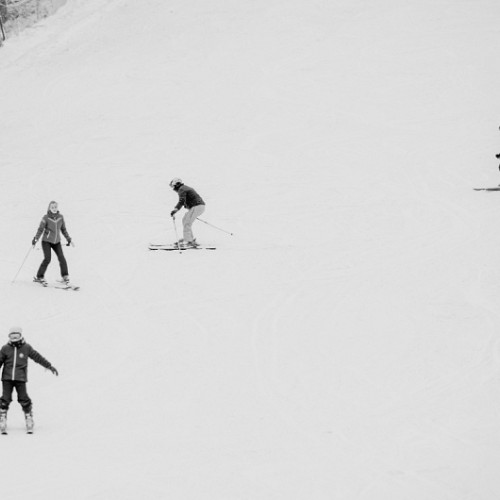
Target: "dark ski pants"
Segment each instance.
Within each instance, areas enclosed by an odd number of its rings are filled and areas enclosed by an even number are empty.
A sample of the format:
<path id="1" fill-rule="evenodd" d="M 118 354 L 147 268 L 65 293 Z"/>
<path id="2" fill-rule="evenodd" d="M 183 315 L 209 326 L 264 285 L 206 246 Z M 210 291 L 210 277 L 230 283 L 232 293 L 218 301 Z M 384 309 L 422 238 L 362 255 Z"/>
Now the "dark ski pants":
<path id="1" fill-rule="evenodd" d="M 61 276 L 63 277 L 68 275 L 68 268 L 66 260 L 63 253 L 62 247 L 60 242 L 55 244 L 46 241 L 42 241 L 42 248 L 44 255 L 44 259 L 41 264 L 38 270 L 37 275 L 38 278 L 44 278 L 46 270 L 51 261 L 51 250 L 54 251 L 59 261 L 60 266 Z"/>
<path id="2" fill-rule="evenodd" d="M 27 393 L 26 382 L 11 380 L 2 381 L 2 385 L 3 389 L 1 398 L 0 399 L 0 409 L 8 410 L 10 404 L 12 400 L 12 396 L 13 390 L 15 387 L 18 397 L 18 401 L 22 408 L 25 413 L 31 412 L 32 406 L 32 402 L 30 398 Z"/>

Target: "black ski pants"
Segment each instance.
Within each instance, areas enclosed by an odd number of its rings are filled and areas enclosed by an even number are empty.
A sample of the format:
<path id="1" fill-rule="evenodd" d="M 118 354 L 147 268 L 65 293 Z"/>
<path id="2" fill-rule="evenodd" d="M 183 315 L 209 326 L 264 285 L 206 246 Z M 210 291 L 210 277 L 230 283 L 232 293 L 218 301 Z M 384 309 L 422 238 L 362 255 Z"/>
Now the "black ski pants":
<path id="1" fill-rule="evenodd" d="M 68 268 L 66 260 L 63 253 L 62 247 L 60 242 L 55 244 L 46 241 L 42 241 L 42 248 L 44 255 L 44 259 L 41 264 L 38 270 L 37 275 L 38 278 L 44 278 L 46 270 L 51 261 L 51 250 L 54 251 L 59 261 L 60 266 L 61 276 L 63 277 L 68 275 Z"/>
<path id="2" fill-rule="evenodd" d="M 27 393 L 26 382 L 11 380 L 2 381 L 2 389 L 3 387 L 2 395 L 0 399 L 0 408 L 3 409 L 8 410 L 10 404 L 12 400 L 12 395 L 14 388 L 16 389 L 18 400 L 22 408 L 25 413 L 31 412 L 32 406 L 32 402 L 30 398 Z"/>

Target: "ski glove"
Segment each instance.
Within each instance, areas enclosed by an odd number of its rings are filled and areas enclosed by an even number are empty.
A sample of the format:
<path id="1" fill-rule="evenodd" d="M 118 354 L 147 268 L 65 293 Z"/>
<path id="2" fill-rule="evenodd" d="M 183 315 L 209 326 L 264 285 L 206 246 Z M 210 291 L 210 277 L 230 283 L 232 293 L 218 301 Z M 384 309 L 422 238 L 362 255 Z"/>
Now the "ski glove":
<path id="1" fill-rule="evenodd" d="M 58 376 L 58 372 L 56 368 L 52 366 L 50 368 L 49 366 L 49 370 L 55 375 Z"/>
<path id="2" fill-rule="evenodd" d="M 179 210 L 175 209 L 173 210 L 172 210 L 170 214 L 172 218 L 173 216 L 174 218 L 174 216 L 177 212 Z"/>
<path id="3" fill-rule="evenodd" d="M 35 247 L 35 246 L 37 242 L 37 241 L 34 237 L 32 241 L 32 246 Z"/>

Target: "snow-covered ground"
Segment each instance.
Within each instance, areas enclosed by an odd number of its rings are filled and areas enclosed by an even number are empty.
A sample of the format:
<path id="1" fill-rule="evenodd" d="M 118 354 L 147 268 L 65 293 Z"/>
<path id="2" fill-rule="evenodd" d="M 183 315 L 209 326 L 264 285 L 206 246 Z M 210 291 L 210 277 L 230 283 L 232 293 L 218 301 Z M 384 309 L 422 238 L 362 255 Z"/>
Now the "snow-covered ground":
<path id="1" fill-rule="evenodd" d="M 254 0 L 250 2 L 158 0 L 71 0 L 55 14 L 0 48 L 0 190 L 2 249 L 0 260 L 0 339 L 5 343 L 10 325 L 23 325 L 26 339 L 59 369 L 59 378 L 32 363 L 28 390 L 34 401 L 36 435 L 24 435 L 21 409 L 15 400 L 9 412 L 10 436 L 0 436 L 1 491 L 3 499 L 186 499 L 493 500 L 500 498 L 500 348 L 499 193 L 472 192 L 475 185 L 496 185 L 500 180 L 494 155 L 500 151 L 497 53 L 500 42 L 500 4 L 492 0 L 375 0 Z M 28 251 L 40 219 L 51 199 L 58 201 L 76 248 L 64 247 L 73 281 L 83 287 L 76 293 L 37 287 L 30 281 L 42 258 L 40 250 Z M 147 243 L 176 239 L 169 213 L 178 199 L 167 183 L 177 175 L 196 188 L 208 203 L 204 219 L 235 234 L 231 236 L 199 222 L 194 226 L 198 240 L 219 246 L 217 252 L 148 252 Z M 59 275 L 54 260 L 46 276 L 53 282 Z M 15 284 L 10 283 L 26 255 L 27 259 Z"/>

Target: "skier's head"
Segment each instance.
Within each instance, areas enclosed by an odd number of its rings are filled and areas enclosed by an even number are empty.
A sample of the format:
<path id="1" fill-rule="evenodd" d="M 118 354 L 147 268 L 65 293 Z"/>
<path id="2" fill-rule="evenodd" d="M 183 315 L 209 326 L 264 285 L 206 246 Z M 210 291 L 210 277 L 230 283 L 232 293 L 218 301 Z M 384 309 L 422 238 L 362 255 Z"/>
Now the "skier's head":
<path id="1" fill-rule="evenodd" d="M 58 211 L 58 203 L 55 201 L 51 201 L 49 204 L 48 208 L 48 212 L 51 213 L 56 214 Z"/>
<path id="2" fill-rule="evenodd" d="M 173 178 L 169 184 L 172 189 L 177 190 L 181 185 L 182 187 L 183 183 L 181 179 L 176 177 L 177 178 Z"/>
<path id="3" fill-rule="evenodd" d="M 24 340 L 21 327 L 16 326 L 10 328 L 8 336 L 9 338 L 9 343 L 14 346 L 17 347 L 23 344 Z"/>

